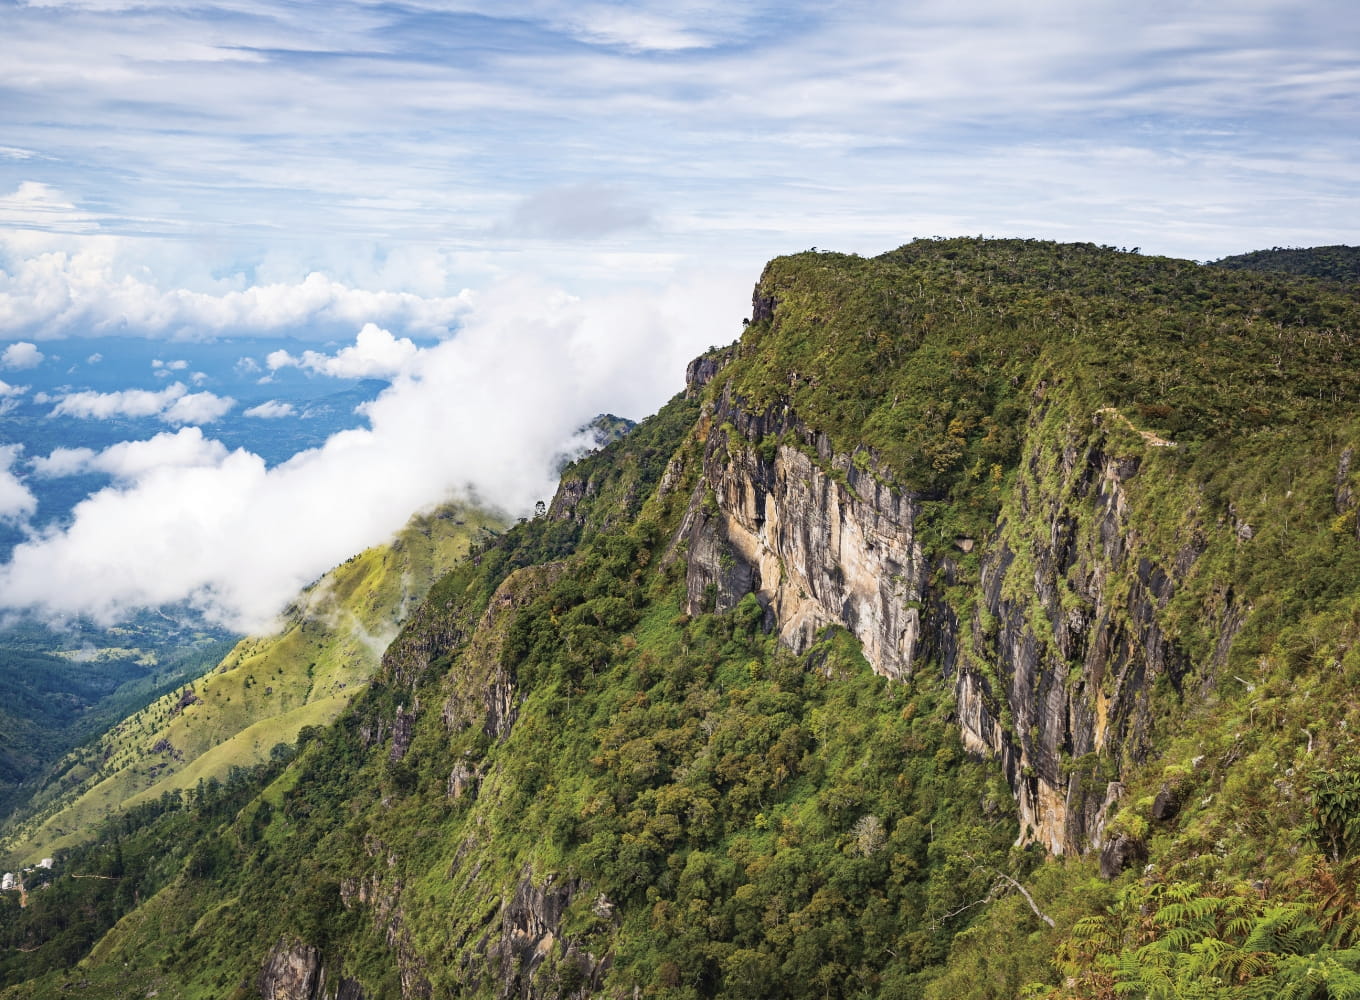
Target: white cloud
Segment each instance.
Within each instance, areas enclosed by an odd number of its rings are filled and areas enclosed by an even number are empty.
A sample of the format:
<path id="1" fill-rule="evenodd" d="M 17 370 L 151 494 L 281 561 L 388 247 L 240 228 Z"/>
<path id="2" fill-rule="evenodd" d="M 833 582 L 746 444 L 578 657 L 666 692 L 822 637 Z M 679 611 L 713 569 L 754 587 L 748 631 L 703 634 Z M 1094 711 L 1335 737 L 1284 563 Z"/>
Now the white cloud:
<path id="1" fill-rule="evenodd" d="M 159 433 L 149 440 L 122 442 L 97 452 L 89 448 L 57 448 L 48 456 L 31 460 L 33 474 L 49 478 L 67 476 L 87 472 L 101 472 L 126 483 L 134 483 L 162 470 L 210 467 L 218 465 L 227 457 L 227 449 L 218 441 L 207 439 L 199 427 L 184 427 L 177 431 Z"/>
<path id="2" fill-rule="evenodd" d="M 184 395 L 187 390 L 182 384 L 177 383 L 159 392 L 135 389 L 106 393 L 90 390 L 68 394 L 61 399 L 51 412 L 51 416 L 67 416 L 91 419 L 108 419 L 116 417 L 141 417 L 158 416 L 170 405 Z"/>
<path id="3" fill-rule="evenodd" d="M 817 244 L 882 249 L 920 233 L 916 225 L 941 217 L 990 233 L 995 217 L 1043 197 L 1042 236 L 1062 226 L 1085 230 L 1085 238 L 1195 255 L 1208 238 L 1224 251 L 1251 246 L 1266 226 L 1289 225 L 1300 243 L 1349 238 L 1341 220 L 1355 217 L 1355 187 L 1308 178 L 1308 164 L 1331 154 L 1353 176 L 1360 64 L 1343 26 L 1354 14 L 1343 0 L 1135 5 L 928 0 L 906 4 L 518 3 L 333 3 L 325 6 L 232 3 L 230 18 L 167 4 L 125 4 L 148 13 L 119 17 L 116 2 L 42 13 L 25 4 L 7 8 L 7 144 L 31 158 L 8 160 L 12 222 L 54 233 L 89 230 L 164 236 L 251 246 L 244 258 L 297 256 L 337 281 L 323 257 L 350 258 L 350 242 L 370 242 L 368 288 L 397 287 L 399 255 L 448 247 L 446 259 L 499 250 L 495 224 L 534 193 L 586 184 L 629 187 L 671 225 L 615 230 L 649 252 L 679 251 L 696 260 L 739 244 L 754 269 L 768 251 Z M 1139 199 L 1124 195 L 1133 170 L 1102 171 L 1100 212 L 1052 199 L 1043 177 L 1018 185 L 1005 169 L 1007 152 L 1112 137 L 1167 159 L 1227 151 L 1239 167 L 1222 180 L 1221 197 L 1237 209 L 1197 242 L 1148 239 Z M 149 316 L 187 334 L 214 307 L 164 297 L 131 270 L 129 324 L 145 326 Z M 1278 147 L 1291 166 L 1287 206 L 1259 198 L 1279 188 L 1245 166 Z M 966 173 L 980 154 L 998 166 L 938 193 L 916 189 L 915 176 Z M 28 297 L 18 312 L 44 331 L 79 328 L 79 318 L 43 311 Z M 76 281 L 93 326 L 117 323 L 121 314 Z M 1186 200 L 1173 178 L 1156 192 L 1176 206 Z M 369 313 L 350 325 L 371 321 L 401 331 L 397 317 Z M 65 194 L 45 183 L 59 163 Z M 865 198 L 862 191 L 891 187 L 889 200 Z M 212 44 L 204 43 L 203 16 L 212 19 Z M 288 269 L 282 280 L 291 286 L 306 270 Z"/>
<path id="4" fill-rule="evenodd" d="M 43 478 L 57 478 L 79 474 L 90 469 L 92 460 L 99 454 L 89 447 L 62 447 L 53 450 L 48 456 L 34 457 L 30 462 L 33 475 Z"/>
<path id="5" fill-rule="evenodd" d="M 87 357 L 87 364 L 94 365 L 103 361 L 103 357 L 102 353 L 96 352 Z"/>
<path id="6" fill-rule="evenodd" d="M 235 400 L 230 397 L 221 397 L 206 391 L 184 395 L 175 400 L 158 416 L 163 422 L 177 425 L 213 423 L 221 418 L 235 406 Z"/>
<path id="7" fill-rule="evenodd" d="M 274 419 L 292 416 L 296 413 L 292 403 L 275 400 L 270 400 L 245 410 L 243 415 L 247 417 L 267 419 Z"/>
<path id="8" fill-rule="evenodd" d="M 282 349 L 271 353 L 266 359 L 271 372 L 286 367 L 299 367 L 337 378 L 369 378 L 390 379 L 413 370 L 417 364 L 422 351 L 408 338 L 396 338 L 388 331 L 368 322 L 359 332 L 354 345 L 343 348 L 333 356 L 309 350 L 297 358 Z"/>
<path id="9" fill-rule="evenodd" d="M 80 210 L 60 191 L 44 183 L 24 180 L 12 194 L 0 195 L 0 227 L 29 228 L 68 233 L 92 231 L 96 226 L 95 215 Z"/>
<path id="10" fill-rule="evenodd" d="M 295 358 L 287 350 L 279 349 L 269 353 L 266 357 L 266 364 L 271 372 L 287 367 L 294 367 L 300 364 L 299 359 Z"/>
<path id="11" fill-rule="evenodd" d="M 314 336 L 316 331 L 352 330 L 372 321 L 434 336 L 449 335 L 469 306 L 470 292 L 425 295 L 409 291 L 363 289 L 315 270 L 298 279 L 249 282 L 243 274 L 223 278 L 186 270 L 195 259 L 181 247 L 154 240 L 104 235 L 61 235 L 0 229 L 0 336 L 45 338 L 109 334 L 204 339 L 221 334 L 292 332 Z M 182 370 L 174 360 L 156 366 L 159 371 Z"/>
<path id="12" fill-rule="evenodd" d="M 158 392 L 136 389 L 105 393 L 89 390 L 66 394 L 53 409 L 50 415 L 94 419 L 110 419 L 116 417 L 154 417 L 171 424 L 210 423 L 222 418 L 235 404 L 234 399 L 207 392 L 189 393 L 184 384 L 177 382 Z"/>
<path id="13" fill-rule="evenodd" d="M 32 516 L 37 507 L 36 498 L 12 471 L 12 466 L 22 453 L 23 445 L 12 444 L 0 446 L 0 522 L 21 522 Z"/>
<path id="14" fill-rule="evenodd" d="M 76 506 L 69 527 L 49 530 L 16 548 L 11 563 L 0 568 L 0 605 L 56 613 L 85 613 L 111 620 L 137 607 L 189 599 L 218 620 L 259 629 L 305 584 L 357 551 L 390 537 L 413 512 L 456 493 L 514 512 L 524 511 L 554 490 L 552 463 L 579 427 L 599 412 L 645 415 L 680 387 L 686 361 L 704 347 L 736 337 L 749 288 L 749 275 L 687 281 L 663 291 L 584 301 L 535 284 L 513 282 L 484 293 L 458 336 L 420 352 L 418 368 L 401 375 L 366 409 L 371 428 L 345 431 L 271 469 L 257 455 L 225 449 L 193 428 L 89 455 L 63 457 L 69 467 L 103 468 L 121 480 Z"/>
<path id="15" fill-rule="evenodd" d="M 0 367 L 16 370 L 21 370 L 35 367 L 43 361 L 45 356 L 33 343 L 21 341 L 8 345 L 0 356 Z"/>
<path id="16" fill-rule="evenodd" d="M 620 233 L 649 227 L 654 224 L 653 214 L 634 193 L 614 187 L 597 184 L 578 184 L 541 191 L 524 199 L 515 209 L 504 231 L 512 235 L 537 236 L 566 240 L 595 239 Z"/>
<path id="17" fill-rule="evenodd" d="M 28 391 L 29 386 L 13 386 L 0 379 L 0 398 L 18 396 L 23 394 Z"/>
<path id="18" fill-rule="evenodd" d="M 152 369 L 171 371 L 181 371 L 186 370 L 189 366 L 189 362 L 183 359 L 167 361 L 160 359 L 153 359 L 151 365 Z"/>

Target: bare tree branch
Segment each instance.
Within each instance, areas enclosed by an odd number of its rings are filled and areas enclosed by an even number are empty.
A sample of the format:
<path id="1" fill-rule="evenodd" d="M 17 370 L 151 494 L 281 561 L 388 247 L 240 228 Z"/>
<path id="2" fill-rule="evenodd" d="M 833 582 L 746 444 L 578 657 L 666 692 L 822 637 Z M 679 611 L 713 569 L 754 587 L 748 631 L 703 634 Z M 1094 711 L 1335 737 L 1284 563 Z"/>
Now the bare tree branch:
<path id="1" fill-rule="evenodd" d="M 996 877 L 1008 883 L 1018 891 L 1025 899 L 1032 911 L 1051 928 L 1055 928 L 1055 922 L 1040 910 L 1029 892 L 1016 880 L 1000 872 L 994 872 Z"/>

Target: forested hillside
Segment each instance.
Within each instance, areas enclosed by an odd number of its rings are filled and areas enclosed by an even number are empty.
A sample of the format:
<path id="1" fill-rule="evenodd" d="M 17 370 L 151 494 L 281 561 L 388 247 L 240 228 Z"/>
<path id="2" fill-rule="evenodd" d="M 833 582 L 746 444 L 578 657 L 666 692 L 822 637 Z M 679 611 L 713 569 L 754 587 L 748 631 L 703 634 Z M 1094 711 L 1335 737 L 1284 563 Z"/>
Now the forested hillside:
<path id="1" fill-rule="evenodd" d="M 305 998 L 552 997 L 1340 997 L 1360 995 L 1360 455 L 1360 298 L 1349 285 L 1154 258 L 1088 245 L 963 239 L 919 241 L 874 259 L 813 252 L 775 259 L 760 277 L 742 340 L 691 363 L 684 392 L 617 442 L 567 468 L 551 508 L 476 547 L 406 620 L 371 684 L 336 720 L 225 781 L 166 796 L 100 828 L 95 844 L 61 853 L 49 887 L 3 903 L 6 998 L 58 995 Z M 127 912 L 76 966 L 75 921 Z"/>
<path id="2" fill-rule="evenodd" d="M 1317 248 L 1275 248 L 1226 257 L 1214 262 L 1217 267 L 1289 274 L 1346 282 L 1360 281 L 1360 247 L 1337 245 Z"/>

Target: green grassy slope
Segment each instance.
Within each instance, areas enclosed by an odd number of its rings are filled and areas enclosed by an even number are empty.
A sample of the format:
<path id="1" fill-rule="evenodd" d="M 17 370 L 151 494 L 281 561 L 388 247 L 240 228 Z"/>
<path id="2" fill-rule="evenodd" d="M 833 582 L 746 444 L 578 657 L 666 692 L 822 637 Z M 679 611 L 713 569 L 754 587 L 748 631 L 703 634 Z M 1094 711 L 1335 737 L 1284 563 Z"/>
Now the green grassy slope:
<path id="1" fill-rule="evenodd" d="M 36 800 L 34 814 L 8 831 L 6 842 L 10 864 L 28 863 L 85 839 L 98 821 L 120 810 L 158 799 L 165 791 L 192 787 L 203 778 L 224 778 L 232 766 L 249 766 L 266 760 L 275 744 L 292 744 L 303 726 L 329 724 L 367 683 L 400 623 L 423 598 L 432 582 L 447 572 L 485 533 L 502 527 L 495 518 L 466 507 L 452 506 L 415 517 L 392 543 L 367 550 L 326 574 L 288 609 L 278 634 L 243 639 L 211 670 L 113 726 L 100 740 L 72 753 Z"/>

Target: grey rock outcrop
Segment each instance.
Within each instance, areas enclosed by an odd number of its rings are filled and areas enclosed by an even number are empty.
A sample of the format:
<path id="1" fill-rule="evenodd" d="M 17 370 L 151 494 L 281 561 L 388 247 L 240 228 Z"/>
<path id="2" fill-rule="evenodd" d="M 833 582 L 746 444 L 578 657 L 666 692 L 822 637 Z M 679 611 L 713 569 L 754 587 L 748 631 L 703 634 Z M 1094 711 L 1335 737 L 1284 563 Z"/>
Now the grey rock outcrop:
<path id="1" fill-rule="evenodd" d="M 1106 879 L 1113 879 L 1126 869 L 1145 863 L 1148 858 L 1147 846 L 1142 840 L 1122 834 L 1111 839 L 1102 849 L 1099 862 L 1101 876 Z"/>
<path id="2" fill-rule="evenodd" d="M 720 426 L 709 435 L 701 480 L 677 538 L 688 550 L 687 590 L 690 613 L 731 608 L 747 593 L 754 593 L 784 642 L 797 651 L 806 647 L 823 625 L 842 624 L 864 642 L 866 655 L 877 671 L 897 678 L 910 671 L 921 632 L 920 606 L 927 567 L 914 529 L 917 512 L 915 500 L 887 487 L 847 456 L 833 455 L 825 438 L 808 432 L 787 414 L 751 416 L 724 396 L 713 421 Z"/>
<path id="3" fill-rule="evenodd" d="M 561 925 L 568 906 L 584 886 L 577 880 L 558 881 L 552 878 L 537 886 L 525 871 L 511 897 L 502 904 L 500 937 L 490 950 L 492 965 L 500 969 L 500 993 L 506 1000 L 517 995 L 526 999 L 551 994 L 563 997 L 590 996 L 597 990 L 610 963 L 586 952 L 562 937 Z M 552 989 L 542 982 L 550 959 L 552 963 Z M 602 903 L 596 901 L 597 912 Z"/>
<path id="4" fill-rule="evenodd" d="M 340 977 L 332 984 L 318 948 L 295 941 L 291 942 L 281 939 L 267 957 L 258 980 L 259 994 L 262 1000 L 365 1000 L 365 995 L 359 983 L 353 979 Z"/>
<path id="5" fill-rule="evenodd" d="M 954 679 L 958 721 L 968 750 L 1000 759 L 1020 809 L 1019 843 L 1039 842 L 1055 854 L 1098 849 L 1121 790 L 1115 778 L 1121 760 L 1139 760 L 1150 740 L 1152 683 L 1162 677 L 1177 691 L 1191 665 L 1160 624 L 1161 612 L 1204 550 L 1204 539 L 1193 537 L 1167 566 L 1147 558 L 1131 518 L 1127 484 L 1141 471 L 1139 455 L 1106 451 L 1108 428 L 1098 413 L 1086 427 L 1070 427 L 1064 440 L 1045 439 L 1039 431 L 1048 401 L 1037 393 L 1020 476 L 991 536 L 935 547 L 945 553 L 926 558 L 918 527 L 927 498 L 893 489 L 867 453 L 842 454 L 785 408 L 752 414 L 725 388 L 711 401 L 702 473 L 672 548 L 671 558 L 685 557 L 689 613 L 728 609 L 752 593 L 765 610 L 767 625 L 795 652 L 806 648 L 820 628 L 834 623 L 855 634 L 875 672 L 901 679 L 928 660 Z M 958 620 L 956 606 L 942 591 L 959 583 L 962 555 L 976 561 L 972 620 Z M 1220 660 L 1245 617 L 1229 592 L 1217 596 Z"/>

